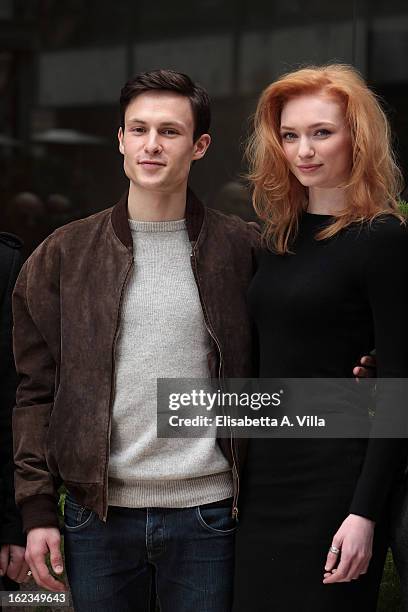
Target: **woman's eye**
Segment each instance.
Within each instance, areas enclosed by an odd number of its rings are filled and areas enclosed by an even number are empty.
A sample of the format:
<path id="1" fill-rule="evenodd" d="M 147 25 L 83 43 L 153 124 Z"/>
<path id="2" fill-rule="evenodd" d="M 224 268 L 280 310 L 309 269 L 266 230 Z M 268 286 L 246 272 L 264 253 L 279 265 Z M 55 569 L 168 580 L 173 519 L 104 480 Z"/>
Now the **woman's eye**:
<path id="1" fill-rule="evenodd" d="M 286 141 L 291 141 L 297 138 L 297 136 L 295 133 L 289 132 L 287 132 L 282 134 L 282 139 Z"/>
<path id="2" fill-rule="evenodd" d="M 315 134 L 316 136 L 321 137 L 325 137 L 331 134 L 331 132 L 329 130 L 325 129 L 319 129 Z"/>

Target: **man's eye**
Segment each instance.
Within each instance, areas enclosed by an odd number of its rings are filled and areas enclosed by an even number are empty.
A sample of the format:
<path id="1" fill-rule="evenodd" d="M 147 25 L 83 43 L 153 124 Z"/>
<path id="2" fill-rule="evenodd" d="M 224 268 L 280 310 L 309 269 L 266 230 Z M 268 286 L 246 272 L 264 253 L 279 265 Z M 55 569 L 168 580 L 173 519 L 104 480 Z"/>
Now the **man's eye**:
<path id="1" fill-rule="evenodd" d="M 296 139 L 297 137 L 297 135 L 295 133 L 291 132 L 284 132 L 286 133 L 282 133 L 282 139 L 285 141 L 292 141 Z"/>
<path id="2" fill-rule="evenodd" d="M 130 131 L 134 133 L 141 134 L 139 133 L 144 133 L 145 130 L 146 129 L 140 126 L 132 127 Z"/>
<path id="3" fill-rule="evenodd" d="M 176 130 L 169 128 L 165 129 L 163 131 L 164 134 L 172 136 L 172 135 L 176 135 L 178 132 Z"/>

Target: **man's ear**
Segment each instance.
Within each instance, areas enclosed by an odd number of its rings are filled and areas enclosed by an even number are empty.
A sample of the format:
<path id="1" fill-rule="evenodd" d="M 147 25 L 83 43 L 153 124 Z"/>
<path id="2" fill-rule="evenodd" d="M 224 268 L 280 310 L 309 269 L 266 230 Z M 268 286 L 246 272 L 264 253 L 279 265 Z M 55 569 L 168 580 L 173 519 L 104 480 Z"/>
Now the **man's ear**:
<path id="1" fill-rule="evenodd" d="M 118 132 L 119 150 L 122 155 L 124 154 L 123 139 L 123 132 L 122 127 L 119 127 Z"/>
<path id="2" fill-rule="evenodd" d="M 193 155 L 192 160 L 197 160 L 203 158 L 211 142 L 211 136 L 208 134 L 202 134 L 197 140 L 194 144 L 194 151 Z"/>

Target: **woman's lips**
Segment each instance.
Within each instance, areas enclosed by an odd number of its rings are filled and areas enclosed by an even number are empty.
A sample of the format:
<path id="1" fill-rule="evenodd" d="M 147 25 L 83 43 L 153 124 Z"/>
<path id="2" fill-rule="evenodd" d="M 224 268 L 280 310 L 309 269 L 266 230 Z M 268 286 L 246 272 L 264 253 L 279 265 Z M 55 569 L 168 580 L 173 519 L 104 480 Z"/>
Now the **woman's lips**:
<path id="1" fill-rule="evenodd" d="M 315 165 L 307 165 L 303 166 L 301 165 L 297 166 L 298 170 L 302 171 L 300 172 L 311 173 L 317 171 L 318 169 L 322 167 L 323 164 L 317 164 Z"/>

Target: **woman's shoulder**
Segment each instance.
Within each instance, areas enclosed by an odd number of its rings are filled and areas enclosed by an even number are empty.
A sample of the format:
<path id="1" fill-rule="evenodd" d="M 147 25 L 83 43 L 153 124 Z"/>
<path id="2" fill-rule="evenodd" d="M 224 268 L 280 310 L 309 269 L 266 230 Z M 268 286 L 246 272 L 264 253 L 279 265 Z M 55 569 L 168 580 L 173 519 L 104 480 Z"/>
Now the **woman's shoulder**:
<path id="1" fill-rule="evenodd" d="M 368 224 L 368 234 L 371 242 L 375 244 L 379 244 L 392 246 L 397 243 L 400 244 L 408 244 L 408 224 L 396 216 L 391 214 L 384 214 L 375 218 L 370 222 Z"/>
<path id="2" fill-rule="evenodd" d="M 385 213 L 377 216 L 372 220 L 366 222 L 368 225 L 371 231 L 385 234 L 387 235 L 392 234 L 398 235 L 407 231 L 407 223 L 395 215 L 389 213 Z"/>
<path id="3" fill-rule="evenodd" d="M 396 216 L 392 214 L 386 213 L 377 216 L 373 219 L 365 221 L 361 223 L 356 223 L 351 226 L 351 231 L 354 235 L 365 239 L 371 245 L 391 245 L 397 243 L 408 243 L 408 223 L 406 223 Z"/>
<path id="4" fill-rule="evenodd" d="M 406 264 L 408 257 L 408 225 L 394 215 L 388 214 L 382 214 L 370 221 L 365 222 L 363 234 L 365 246 L 361 252 L 363 265 L 365 265 L 365 269 L 370 271 L 370 274 L 380 275 L 382 270 L 387 275 L 391 277 L 396 274 L 398 278 Z"/>

